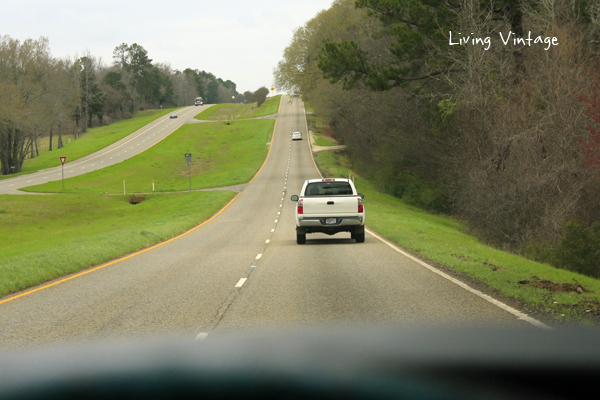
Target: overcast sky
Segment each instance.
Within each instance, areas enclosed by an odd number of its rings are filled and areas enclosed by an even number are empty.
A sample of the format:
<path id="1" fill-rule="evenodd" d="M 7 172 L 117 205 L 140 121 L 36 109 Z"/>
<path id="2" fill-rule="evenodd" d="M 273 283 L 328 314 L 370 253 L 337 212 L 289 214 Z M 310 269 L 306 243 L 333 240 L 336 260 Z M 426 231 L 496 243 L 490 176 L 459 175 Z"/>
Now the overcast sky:
<path id="1" fill-rule="evenodd" d="M 319 11 L 330 7 L 334 0 L 207 0 L 133 1 L 42 0 L 3 1 L 0 17 L 0 34 L 21 40 L 43 36 L 48 37 L 52 55 L 58 57 L 81 55 L 88 50 L 107 65 L 112 64 L 112 50 L 121 43 L 138 43 L 144 47 L 154 62 L 169 63 L 173 69 L 182 70 L 188 68 L 208 71 L 225 80 L 229 79 L 236 83 L 238 92 L 253 91 L 262 86 L 270 87 L 273 83 L 273 70 L 281 59 L 285 48 L 290 42 L 294 30 L 316 15 Z"/>

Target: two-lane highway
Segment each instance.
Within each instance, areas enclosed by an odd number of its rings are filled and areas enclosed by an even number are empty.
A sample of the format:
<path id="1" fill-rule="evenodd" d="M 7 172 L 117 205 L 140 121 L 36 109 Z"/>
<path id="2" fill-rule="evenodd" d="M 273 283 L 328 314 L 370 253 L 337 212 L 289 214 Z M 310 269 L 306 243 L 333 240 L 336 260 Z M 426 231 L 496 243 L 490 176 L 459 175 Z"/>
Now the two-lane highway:
<path id="1" fill-rule="evenodd" d="M 529 325 L 524 315 L 512 312 L 432 271 L 369 234 L 363 244 L 357 244 L 346 234 L 331 235 L 311 234 L 304 246 L 295 242 L 294 204 L 289 197 L 298 193 L 305 179 L 320 177 L 311 156 L 306 133 L 302 141 L 291 141 L 291 131 L 307 132 L 303 106 L 299 100 L 283 97 L 268 159 L 260 172 L 218 216 L 178 239 L 79 277 L 0 304 L 0 348 L 26 347 L 89 339 L 157 335 L 183 335 L 191 340 L 204 338 L 220 332 L 252 328 L 291 327 L 321 324 L 365 325 L 382 324 L 433 324 L 454 325 L 477 324 Z M 369 199 L 364 198 L 368 223 Z"/>
<path id="2" fill-rule="evenodd" d="M 156 120 L 124 138 L 99 151 L 74 161 L 67 160 L 64 169 L 64 179 L 80 175 L 118 163 L 134 156 L 148 149 L 168 136 L 190 120 L 200 112 L 211 106 L 204 106 L 200 107 L 192 106 L 176 110 L 177 118 L 170 118 L 169 114 Z M 7 179 L 0 181 L 0 194 L 28 194 L 18 189 L 62 179 L 62 169 L 59 158 L 61 154 L 60 150 L 55 150 L 57 166 L 34 173 Z"/>

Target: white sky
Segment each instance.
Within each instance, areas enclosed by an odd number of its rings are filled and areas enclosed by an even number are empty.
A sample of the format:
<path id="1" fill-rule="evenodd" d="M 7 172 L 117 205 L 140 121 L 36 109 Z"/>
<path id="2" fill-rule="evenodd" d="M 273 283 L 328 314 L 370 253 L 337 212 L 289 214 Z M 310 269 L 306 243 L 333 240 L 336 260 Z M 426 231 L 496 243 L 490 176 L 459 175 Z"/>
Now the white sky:
<path id="1" fill-rule="evenodd" d="M 16 0 L 8 2 L 3 0 L 0 15 L 0 34 L 21 40 L 43 36 L 48 37 L 52 55 L 59 58 L 84 54 L 88 49 L 92 55 L 101 58 L 106 66 L 112 63 L 112 51 L 118 45 L 124 42 L 128 44 L 137 43 L 145 48 L 153 62 L 168 63 L 174 69 L 190 68 L 208 71 L 225 80 L 229 79 L 236 83 L 238 92 L 253 91 L 262 86 L 272 87 L 273 81 L 273 70 L 281 59 L 285 48 L 291 41 L 293 31 L 315 16 L 319 11 L 330 7 L 334 0 L 172 0 L 168 1 L 110 0 L 95 1 L 81 0 Z"/>

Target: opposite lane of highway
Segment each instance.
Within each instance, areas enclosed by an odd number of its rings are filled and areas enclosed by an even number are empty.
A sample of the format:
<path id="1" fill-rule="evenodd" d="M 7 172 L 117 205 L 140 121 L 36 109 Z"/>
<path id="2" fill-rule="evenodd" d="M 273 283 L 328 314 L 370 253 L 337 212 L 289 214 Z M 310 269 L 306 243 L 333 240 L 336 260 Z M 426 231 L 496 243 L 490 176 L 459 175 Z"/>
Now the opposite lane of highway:
<path id="1" fill-rule="evenodd" d="M 168 115 L 161 117 L 149 124 L 107 147 L 82 158 L 66 163 L 64 168 L 65 174 L 65 179 L 98 170 L 123 161 L 136 155 L 150 148 L 190 121 L 195 115 L 211 106 L 204 105 L 200 107 L 190 106 L 177 110 L 177 118 L 172 118 Z M 50 168 L 30 174 L 18 176 L 18 177 L 0 180 L 0 194 L 30 194 L 19 190 L 25 187 L 37 185 L 62 179 L 62 174 L 60 160 L 60 150 L 56 150 L 56 157 L 57 167 Z"/>

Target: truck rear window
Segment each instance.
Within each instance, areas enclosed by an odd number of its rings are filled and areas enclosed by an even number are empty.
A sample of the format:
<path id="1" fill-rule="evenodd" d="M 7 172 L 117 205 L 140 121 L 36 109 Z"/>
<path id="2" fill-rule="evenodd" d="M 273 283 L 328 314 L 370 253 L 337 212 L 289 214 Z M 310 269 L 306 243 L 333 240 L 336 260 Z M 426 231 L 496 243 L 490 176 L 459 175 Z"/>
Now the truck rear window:
<path id="1" fill-rule="evenodd" d="M 320 196 L 343 195 L 351 195 L 353 194 L 351 186 L 348 182 L 316 182 L 312 183 L 309 183 L 305 191 L 305 196 Z"/>

